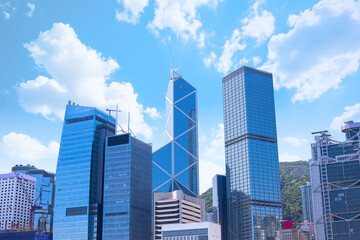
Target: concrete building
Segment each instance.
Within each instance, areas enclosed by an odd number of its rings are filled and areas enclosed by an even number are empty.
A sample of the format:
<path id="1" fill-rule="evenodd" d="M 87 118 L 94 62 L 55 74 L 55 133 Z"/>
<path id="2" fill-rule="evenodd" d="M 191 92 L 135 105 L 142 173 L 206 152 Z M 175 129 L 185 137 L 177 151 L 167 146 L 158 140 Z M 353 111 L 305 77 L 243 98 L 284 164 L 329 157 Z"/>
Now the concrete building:
<path id="1" fill-rule="evenodd" d="M 119 135 L 113 136 L 107 138 L 105 152 L 104 181 L 103 216 L 103 223 L 102 240 L 122 239 L 141 240 L 151 240 L 152 200 L 152 146 L 141 141 L 127 133 Z"/>
<path id="2" fill-rule="evenodd" d="M 12 229 L 29 230 L 32 214 L 33 214 L 32 205 L 34 202 L 35 194 L 36 178 L 21 173 L 11 172 L 13 173 L 0 174 L 0 229 L 3 230 L 8 229 Z"/>
<path id="3" fill-rule="evenodd" d="M 279 240 L 309 240 L 309 238 L 301 229 L 297 228 L 290 228 L 286 229 L 281 229 L 278 234 L 278 236 L 274 239 Z"/>
<path id="4" fill-rule="evenodd" d="M 279 228 L 282 215 L 277 138 L 275 112 L 273 81 L 272 74 L 264 71 L 244 66 L 224 77 L 222 81 L 223 85 L 224 127 L 225 153 L 228 205 L 228 239 L 235 240 L 253 240 L 274 239 Z"/>
<path id="5" fill-rule="evenodd" d="M 312 159 L 310 165 L 311 184 L 312 192 L 314 222 L 316 239 L 339 240 L 351 240 L 360 239 L 360 156 L 359 152 L 360 146 L 360 122 L 347 121 L 341 129 L 345 135 L 346 141 L 338 141 L 333 139 L 330 134 L 326 131 L 315 132 L 315 143 L 311 144 L 312 154 Z"/>
<path id="6" fill-rule="evenodd" d="M 35 204 L 41 207 L 41 209 L 36 209 L 34 213 L 34 225 L 33 230 L 45 232 L 52 232 L 53 218 L 54 199 L 55 191 L 55 174 L 46 171 L 41 169 L 37 169 L 35 166 L 25 165 L 17 165 L 12 168 L 12 172 L 17 172 L 25 174 L 36 178 L 35 199 Z"/>
<path id="7" fill-rule="evenodd" d="M 303 222 L 304 221 L 313 222 L 313 205 L 312 200 L 311 183 L 307 183 L 307 184 L 300 187 L 302 203 Z"/>
<path id="8" fill-rule="evenodd" d="M 217 240 L 221 240 L 221 232 L 220 225 L 210 222 L 202 222 L 198 223 L 173 224 L 163 226 L 162 236 L 162 240 Z"/>
<path id="9" fill-rule="evenodd" d="M 189 196 L 185 194 L 180 190 L 170 192 L 154 192 L 153 195 L 154 208 L 153 209 L 153 231 L 155 240 L 161 239 L 161 235 L 162 227 L 169 224 L 201 222 L 205 221 L 206 216 L 205 213 L 205 200 L 198 198 Z"/>

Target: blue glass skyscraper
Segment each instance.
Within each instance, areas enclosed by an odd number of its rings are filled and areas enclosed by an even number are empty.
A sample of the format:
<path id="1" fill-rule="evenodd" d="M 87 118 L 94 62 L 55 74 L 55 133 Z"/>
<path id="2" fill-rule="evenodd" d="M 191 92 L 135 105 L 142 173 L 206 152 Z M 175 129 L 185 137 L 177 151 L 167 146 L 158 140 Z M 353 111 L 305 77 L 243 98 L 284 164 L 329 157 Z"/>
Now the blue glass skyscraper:
<path id="1" fill-rule="evenodd" d="M 151 173 L 152 163 L 152 146 L 141 141 L 132 136 L 128 133 L 120 135 L 112 136 L 107 138 L 105 154 L 104 187 L 103 212 L 103 227 L 102 240 L 151 240 L 151 221 L 152 177 Z"/>
<path id="2" fill-rule="evenodd" d="M 227 233 L 228 233 L 227 214 L 227 204 L 226 183 L 226 176 L 222 175 L 215 175 L 212 180 L 213 205 L 213 222 L 217 223 L 221 225 L 221 239 L 224 240 L 228 240 Z"/>
<path id="3" fill-rule="evenodd" d="M 245 66 L 223 77 L 224 124 L 226 168 L 229 224 L 228 238 L 232 240 L 252 240 L 275 239 L 276 233 L 279 228 L 282 214 L 281 205 L 278 154 L 272 74 Z"/>
<path id="4" fill-rule="evenodd" d="M 73 104 L 72 106 L 70 101 L 66 108 L 60 145 L 56 176 L 53 238 L 62 240 L 69 239 L 73 240 L 78 239 L 101 239 L 103 176 L 103 162 L 106 136 L 115 134 L 115 119 L 109 115 L 93 107 L 86 107 Z"/>
<path id="5" fill-rule="evenodd" d="M 153 191 L 162 192 L 170 192 L 176 190 L 181 190 L 186 194 L 190 196 L 198 196 L 198 144 L 197 129 L 198 125 L 197 114 L 197 90 L 174 71 L 171 71 L 171 77 L 166 94 L 166 127 L 165 132 L 167 140 L 167 144 L 153 153 Z"/>

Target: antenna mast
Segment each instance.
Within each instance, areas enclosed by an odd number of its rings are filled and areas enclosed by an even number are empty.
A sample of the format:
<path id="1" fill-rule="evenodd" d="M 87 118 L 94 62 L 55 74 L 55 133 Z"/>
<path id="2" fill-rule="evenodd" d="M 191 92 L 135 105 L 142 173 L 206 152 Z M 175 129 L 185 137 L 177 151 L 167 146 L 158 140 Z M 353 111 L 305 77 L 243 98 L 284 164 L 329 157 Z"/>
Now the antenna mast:
<path id="1" fill-rule="evenodd" d="M 116 105 L 116 109 L 107 109 L 105 110 L 109 112 L 109 114 L 110 116 L 112 112 L 115 112 L 116 114 L 116 118 L 115 131 L 115 135 L 119 134 L 118 133 L 118 127 L 120 127 L 121 131 L 121 132 L 126 133 L 121 126 L 118 121 L 118 113 L 122 111 L 118 109 L 118 105 Z"/>
<path id="2" fill-rule="evenodd" d="M 181 75 L 181 34 L 180 37 L 180 41 L 179 39 L 180 43 L 180 77 Z"/>

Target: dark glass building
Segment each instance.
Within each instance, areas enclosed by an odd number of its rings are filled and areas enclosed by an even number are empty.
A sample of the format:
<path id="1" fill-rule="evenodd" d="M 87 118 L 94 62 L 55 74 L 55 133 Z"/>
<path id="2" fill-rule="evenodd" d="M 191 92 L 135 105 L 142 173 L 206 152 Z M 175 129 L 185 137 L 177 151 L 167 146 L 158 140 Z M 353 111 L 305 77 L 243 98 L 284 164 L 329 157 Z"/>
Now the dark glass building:
<path id="1" fill-rule="evenodd" d="M 312 150 L 312 160 L 310 164 L 310 170 L 313 206 L 313 210 L 316 239 L 341 240 L 351 240 L 360 239 L 360 156 L 359 152 L 360 146 L 360 123 L 355 123 L 349 120 L 342 128 L 342 132 L 345 133 L 346 139 L 344 142 L 334 140 L 327 131 L 316 132 L 315 141 L 311 146 Z"/>
<path id="2" fill-rule="evenodd" d="M 36 209 L 34 213 L 34 218 L 33 229 L 38 231 L 45 232 L 52 232 L 53 220 L 54 197 L 55 193 L 55 174 L 46 171 L 41 169 L 37 169 L 36 167 L 28 165 L 17 165 L 12 168 L 12 172 L 17 172 L 25 174 L 33 177 L 37 179 L 36 183 L 35 192 L 35 205 L 41 207 L 41 209 Z"/>
<path id="3" fill-rule="evenodd" d="M 104 182 L 103 217 L 103 227 L 102 240 L 109 240 L 116 239 L 119 240 L 151 240 L 151 231 L 152 181 L 152 146 L 141 141 L 132 136 L 128 133 L 124 134 L 108 137 L 106 142 L 105 159 Z"/>
<path id="4" fill-rule="evenodd" d="M 197 114 L 197 90 L 186 81 L 182 77 L 172 70 L 171 77 L 166 94 L 166 127 L 165 131 L 167 144 L 153 153 L 153 191 L 162 192 L 171 192 L 177 190 L 182 190 L 186 195 L 193 196 L 198 196 L 198 185 L 199 181 L 198 174 L 198 144 L 197 129 L 198 125 Z"/>
<path id="5" fill-rule="evenodd" d="M 308 221 L 312 223 L 313 223 L 314 219 L 313 218 L 313 205 L 312 200 L 311 183 L 307 183 L 307 184 L 300 187 L 302 203 L 303 222 L 304 221 Z"/>
<path id="6" fill-rule="evenodd" d="M 212 180 L 213 205 L 213 222 L 221 225 L 221 239 L 224 240 L 228 240 L 227 233 L 228 233 L 227 214 L 227 205 L 226 184 L 226 176 L 222 175 L 215 175 Z"/>
<path id="7" fill-rule="evenodd" d="M 228 206 L 228 239 L 235 240 L 253 240 L 274 239 L 279 228 L 282 215 L 280 189 L 278 153 L 273 86 L 272 74 L 259 70 L 244 66 L 223 78 L 224 125 L 225 148 Z"/>
<path id="8" fill-rule="evenodd" d="M 115 119 L 111 116 L 93 107 L 87 107 L 71 104 L 70 100 L 66 108 L 57 166 L 56 177 L 54 219 L 53 238 L 61 240 L 69 239 L 73 240 L 80 239 L 101 239 L 102 223 L 103 173 L 105 144 L 106 136 L 115 134 Z"/>

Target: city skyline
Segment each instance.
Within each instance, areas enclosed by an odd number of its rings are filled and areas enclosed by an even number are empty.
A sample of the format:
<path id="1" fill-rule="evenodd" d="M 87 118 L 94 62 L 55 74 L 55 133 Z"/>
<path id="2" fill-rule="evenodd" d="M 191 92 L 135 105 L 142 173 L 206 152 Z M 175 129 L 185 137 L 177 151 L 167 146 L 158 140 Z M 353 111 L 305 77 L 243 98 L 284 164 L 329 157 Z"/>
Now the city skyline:
<path id="1" fill-rule="evenodd" d="M 8 173 L 15 164 L 29 164 L 55 173 L 65 103 L 70 99 L 84 106 L 93 106 L 101 109 L 114 108 L 118 103 L 121 110 L 120 119 L 123 126 L 127 126 L 127 114 L 131 110 L 131 128 L 140 139 L 153 144 L 153 151 L 164 145 L 165 108 L 163 99 L 170 68 L 180 67 L 180 47 L 182 72 L 198 91 L 199 127 L 200 194 L 210 187 L 212 175 L 225 173 L 221 85 L 221 77 L 243 65 L 248 65 L 274 73 L 276 111 L 280 161 L 307 160 L 311 157 L 310 144 L 312 140 L 311 131 L 328 128 L 336 139 L 344 139 L 338 127 L 346 120 L 360 121 L 360 103 L 356 96 L 359 88 L 359 31 L 349 31 L 360 28 L 358 12 L 360 3 L 352 0 L 336 1 L 329 0 L 292 2 L 280 1 L 189 1 L 181 6 L 175 1 L 142 1 L 139 8 L 115 0 L 106 3 L 64 2 L 60 5 L 53 1 L 43 2 L 3 1 L 0 5 L 0 30 L 3 34 L 0 43 L 1 60 L 0 69 L 0 105 L 1 116 L 0 137 L 0 173 Z M 171 10 L 175 11 L 173 19 L 163 13 Z M 174 21 L 176 15 L 183 21 Z M 171 42 L 171 67 L 170 62 L 170 38 Z"/>

